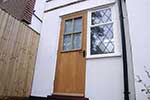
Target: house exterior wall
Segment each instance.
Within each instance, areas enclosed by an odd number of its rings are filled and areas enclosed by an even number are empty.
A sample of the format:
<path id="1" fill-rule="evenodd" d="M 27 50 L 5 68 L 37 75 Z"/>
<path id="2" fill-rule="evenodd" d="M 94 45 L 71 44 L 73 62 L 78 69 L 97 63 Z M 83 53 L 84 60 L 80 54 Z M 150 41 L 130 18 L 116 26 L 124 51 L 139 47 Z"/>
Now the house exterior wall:
<path id="1" fill-rule="evenodd" d="M 35 30 L 39 33 L 41 33 L 42 24 L 43 20 L 44 11 L 46 2 L 46 0 L 36 0 L 34 10 L 34 12 L 32 16 L 31 23 L 29 26 Z"/>
<path id="2" fill-rule="evenodd" d="M 109 58 L 95 59 L 87 60 L 87 64 L 86 69 L 87 69 L 86 74 L 86 97 L 89 97 L 90 100 L 97 100 L 101 99 L 106 100 L 123 100 L 123 83 L 122 66 L 122 58 L 120 57 L 111 57 L 113 58 Z"/>
<path id="3" fill-rule="evenodd" d="M 141 89 L 145 88 L 144 87 L 142 84 L 137 82 L 136 80 L 138 80 L 137 75 L 140 76 L 140 77 L 146 85 L 150 85 L 150 80 L 147 76 L 145 72 L 145 70 L 148 70 L 148 68 L 150 69 L 150 61 L 149 63 L 150 55 L 150 42 L 149 40 L 150 36 L 149 32 L 150 20 L 150 13 L 148 11 L 150 8 L 150 1 L 148 0 L 141 0 L 143 1 L 137 0 L 126 0 L 126 3 L 128 15 L 129 25 L 130 35 L 132 47 L 133 61 L 134 69 L 136 93 L 136 100 L 148 100 L 147 97 L 147 95 L 143 92 L 141 92 Z M 147 68 L 144 68 L 144 66 L 149 67 Z"/>
<path id="4" fill-rule="evenodd" d="M 49 9 L 61 6 L 62 5 L 76 1 L 79 1 L 77 0 L 70 0 L 72 1 L 68 0 L 54 0 L 50 1 L 50 2 L 46 4 L 46 9 Z"/>
<path id="5" fill-rule="evenodd" d="M 61 18 L 60 16 L 84 10 L 87 10 L 95 7 L 99 7 L 108 4 L 113 4 L 116 8 L 117 9 L 117 4 L 115 0 L 89 0 L 82 2 L 72 5 L 55 10 L 47 12 L 44 15 L 43 24 L 40 41 L 37 58 L 35 73 L 33 83 L 32 92 L 31 96 L 41 96 L 46 97 L 47 95 L 51 95 L 53 92 L 54 79 L 56 66 L 57 52 L 58 48 L 58 44 L 60 28 Z M 123 94 L 124 90 L 123 85 L 123 67 L 122 54 L 119 54 L 121 55 L 108 57 L 93 59 L 88 59 L 87 57 L 86 64 L 86 85 L 85 96 L 89 98 L 91 100 L 97 100 L 101 99 L 106 100 L 112 99 L 110 100 L 123 100 L 124 95 Z M 67 0 L 65 1 L 55 0 L 53 1 L 47 2 L 45 10 L 51 9 L 67 3 L 74 2 L 72 1 Z M 129 98 L 134 98 L 132 94 Z M 121 45 L 121 41 L 119 41 L 120 47 Z M 118 14 L 118 10 L 115 11 L 117 11 Z M 118 23 L 119 25 L 119 20 Z"/>
<path id="6" fill-rule="evenodd" d="M 0 6 L 3 10 L 4 9 L 12 15 L 18 18 L 18 19 L 22 19 L 21 18 L 23 15 L 23 13 L 22 13 L 24 9 L 25 5 L 25 0 L 23 0 L 23 1 L 19 3 L 17 2 L 21 0 L 9 0 L 4 2 L 4 0 L 1 0 Z M 16 8 L 20 8 L 21 9 L 16 9 Z"/>
<path id="7" fill-rule="evenodd" d="M 30 27 L 40 34 L 41 34 L 41 30 L 43 22 L 44 11 L 46 2 L 46 0 L 44 0 L 40 1 L 42 0 L 36 0 L 34 8 L 34 11 L 32 15 L 31 23 L 29 25 Z"/>

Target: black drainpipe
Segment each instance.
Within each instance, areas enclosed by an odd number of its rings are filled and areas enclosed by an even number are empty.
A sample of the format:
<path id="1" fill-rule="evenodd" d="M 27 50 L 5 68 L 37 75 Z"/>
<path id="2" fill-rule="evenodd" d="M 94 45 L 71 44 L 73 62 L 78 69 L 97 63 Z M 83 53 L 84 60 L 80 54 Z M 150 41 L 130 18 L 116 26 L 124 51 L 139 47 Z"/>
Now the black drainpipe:
<path id="1" fill-rule="evenodd" d="M 124 100 L 129 100 L 129 89 L 128 76 L 128 72 L 127 57 L 127 52 L 126 43 L 125 30 L 124 21 L 123 10 L 122 6 L 123 8 L 122 4 L 122 0 L 118 0 L 119 12 L 120 21 L 121 31 L 122 44 L 122 48 L 123 62 L 123 71 L 124 85 Z M 125 3 L 125 0 L 124 1 Z"/>

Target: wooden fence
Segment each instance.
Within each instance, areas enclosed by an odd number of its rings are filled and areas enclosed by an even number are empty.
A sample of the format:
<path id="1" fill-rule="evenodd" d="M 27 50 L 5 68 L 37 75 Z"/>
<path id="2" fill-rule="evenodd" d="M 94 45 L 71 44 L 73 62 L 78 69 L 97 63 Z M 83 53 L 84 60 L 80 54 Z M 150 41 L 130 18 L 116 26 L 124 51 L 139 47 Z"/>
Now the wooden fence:
<path id="1" fill-rule="evenodd" d="M 17 20 L 10 15 L 5 12 L 1 10 L 0 11 L 0 98 L 5 97 L 27 97 L 30 95 L 31 91 L 32 82 L 34 70 L 35 63 L 37 50 L 38 46 L 39 38 L 40 37 L 38 33 L 33 30 L 26 25 Z"/>

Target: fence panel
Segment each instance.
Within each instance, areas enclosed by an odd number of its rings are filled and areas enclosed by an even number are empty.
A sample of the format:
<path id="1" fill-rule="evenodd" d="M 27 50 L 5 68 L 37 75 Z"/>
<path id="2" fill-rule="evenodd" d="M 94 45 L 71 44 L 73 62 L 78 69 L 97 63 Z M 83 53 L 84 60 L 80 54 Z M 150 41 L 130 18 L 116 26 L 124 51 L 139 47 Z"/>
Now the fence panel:
<path id="1" fill-rule="evenodd" d="M 39 34 L 24 24 L 14 18 L 10 15 L 1 10 L 0 11 L 0 97 L 27 97 L 29 96 L 31 91 L 31 87 L 34 70 L 35 62 L 37 51 L 39 39 Z"/>

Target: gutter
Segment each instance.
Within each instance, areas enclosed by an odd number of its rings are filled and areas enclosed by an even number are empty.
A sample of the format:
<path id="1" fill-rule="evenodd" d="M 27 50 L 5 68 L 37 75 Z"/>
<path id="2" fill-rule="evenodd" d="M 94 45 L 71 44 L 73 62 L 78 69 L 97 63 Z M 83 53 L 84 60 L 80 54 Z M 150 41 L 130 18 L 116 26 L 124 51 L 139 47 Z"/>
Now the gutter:
<path id="1" fill-rule="evenodd" d="M 122 47 L 123 61 L 123 71 L 124 85 L 124 100 L 129 100 L 129 93 L 130 95 L 129 88 L 129 84 L 128 73 L 128 69 L 127 54 L 126 42 L 125 29 L 124 21 L 123 10 L 123 2 L 125 2 L 125 0 L 118 0 L 119 13 L 120 21 L 121 33 L 122 43 Z"/>
<path id="2" fill-rule="evenodd" d="M 88 0 L 76 0 L 78 1 L 69 2 L 71 3 L 64 4 L 60 6 L 49 9 L 44 11 L 44 13 L 45 13 L 58 9 L 62 8 L 75 4 L 86 1 Z M 47 0 L 47 2 L 51 1 L 53 0 Z"/>

